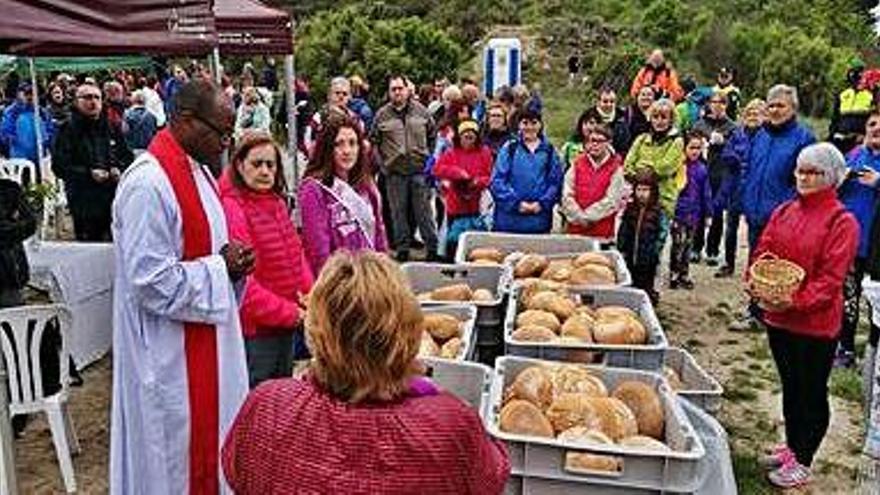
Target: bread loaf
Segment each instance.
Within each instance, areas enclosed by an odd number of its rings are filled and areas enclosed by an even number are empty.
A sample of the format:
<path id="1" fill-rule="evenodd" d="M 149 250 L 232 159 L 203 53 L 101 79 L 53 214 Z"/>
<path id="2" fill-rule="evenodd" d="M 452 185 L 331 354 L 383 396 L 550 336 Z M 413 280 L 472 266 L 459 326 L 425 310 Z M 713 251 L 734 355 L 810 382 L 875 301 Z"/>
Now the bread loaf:
<path id="1" fill-rule="evenodd" d="M 433 337 L 438 340 L 445 341 L 454 337 L 460 337 L 461 333 L 461 322 L 455 317 L 451 315 L 442 313 L 425 313 L 423 322 L 425 330 Z"/>
<path id="2" fill-rule="evenodd" d="M 664 439 L 664 427 L 665 421 L 663 405 L 656 391 L 648 384 L 632 380 L 620 382 L 612 393 L 612 397 L 619 399 L 626 405 L 636 418 L 639 434 L 657 439 Z"/>
<path id="3" fill-rule="evenodd" d="M 510 433 L 550 438 L 554 438 L 554 432 L 550 423 L 538 407 L 532 403 L 524 400 L 513 400 L 504 405 L 500 413 L 500 422 L 499 426 L 501 430 Z"/>

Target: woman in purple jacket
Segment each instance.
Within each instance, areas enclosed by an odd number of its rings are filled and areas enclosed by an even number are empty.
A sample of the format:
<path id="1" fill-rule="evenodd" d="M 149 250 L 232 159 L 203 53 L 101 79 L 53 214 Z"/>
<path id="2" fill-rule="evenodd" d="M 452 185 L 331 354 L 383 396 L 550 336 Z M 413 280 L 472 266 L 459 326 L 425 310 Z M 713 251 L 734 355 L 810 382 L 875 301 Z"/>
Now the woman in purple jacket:
<path id="1" fill-rule="evenodd" d="M 316 278 L 330 255 L 341 249 L 356 251 L 367 249 L 382 252 L 387 251 L 387 239 L 381 211 L 381 198 L 371 175 L 359 125 L 349 119 L 339 118 L 328 121 L 317 143 L 313 157 L 306 169 L 304 179 L 299 189 L 298 196 L 302 216 L 303 238 L 306 257 Z"/>

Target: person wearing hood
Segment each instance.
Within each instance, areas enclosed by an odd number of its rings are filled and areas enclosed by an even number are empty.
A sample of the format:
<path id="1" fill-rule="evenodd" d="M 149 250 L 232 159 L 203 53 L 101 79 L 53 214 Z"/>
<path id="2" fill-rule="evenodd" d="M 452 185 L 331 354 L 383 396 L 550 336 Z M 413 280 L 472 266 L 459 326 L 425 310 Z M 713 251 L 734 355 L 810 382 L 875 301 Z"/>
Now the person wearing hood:
<path id="1" fill-rule="evenodd" d="M 562 165 L 558 155 L 543 133 L 543 122 L 539 108 L 533 100 L 522 111 L 519 125 L 520 131 L 518 138 L 505 145 L 499 152 L 495 162 L 491 184 L 491 191 L 495 204 L 493 227 L 495 231 L 522 233 L 547 233 L 551 230 L 553 209 L 560 198 L 563 179 Z"/>
<path id="2" fill-rule="evenodd" d="M 650 168 L 657 174 L 659 188 L 659 202 L 668 220 L 674 216 L 677 197 L 686 180 L 684 161 L 684 146 L 683 139 L 673 125 L 675 106 L 670 99 L 662 99 L 653 103 L 649 110 L 649 117 L 652 130 L 637 137 L 624 161 L 624 172 L 631 177 L 641 168 Z M 665 240 L 665 234 L 661 237 Z"/>
<path id="3" fill-rule="evenodd" d="M 803 280 L 792 294 L 777 296 L 751 293 L 763 312 L 770 349 L 781 381 L 785 437 L 785 443 L 774 446 L 762 460 L 762 465 L 771 470 L 767 479 L 777 488 L 788 489 L 808 485 L 811 481 L 811 464 L 829 426 L 828 382 L 844 309 L 843 282 L 856 256 L 859 243 L 859 223 L 838 199 L 836 187 L 846 176 L 846 166 L 843 155 L 831 143 L 818 143 L 803 148 L 798 154 L 793 175 L 796 179 L 796 195 L 773 210 L 754 249 L 754 261 L 766 254 L 794 263 L 805 271 Z M 768 97 L 771 103 L 779 101 L 772 92 Z"/>
<path id="4" fill-rule="evenodd" d="M 665 59 L 663 51 L 659 49 L 655 49 L 649 56 L 644 66 L 640 69 L 631 86 L 630 94 L 633 98 L 637 97 L 642 87 L 648 86 L 653 88 L 656 95 L 661 98 L 668 98 L 676 102 L 681 101 L 684 96 L 684 92 L 679 84 L 677 73 Z"/>
<path id="5" fill-rule="evenodd" d="M 865 124 L 874 105 L 874 96 L 870 89 L 863 87 L 861 83 L 864 66 L 862 61 L 855 61 L 848 70 L 846 75 L 847 87 L 835 97 L 832 116 L 829 126 L 830 141 L 843 153 L 847 153 L 862 141 L 864 136 Z"/>
<path id="6" fill-rule="evenodd" d="M 34 115 L 34 92 L 30 83 L 26 82 L 19 86 L 18 97 L 15 102 L 3 111 L 2 122 L 0 122 L 0 138 L 5 141 L 9 149 L 9 158 L 19 158 L 26 159 L 35 164 L 39 165 L 39 157 Z M 40 139 L 40 146 L 45 150 L 50 145 L 55 131 L 52 119 L 49 113 L 41 106 L 39 119 L 40 125 L 39 133 Z"/>
<path id="7" fill-rule="evenodd" d="M 728 102 L 723 93 L 715 92 L 708 98 L 708 107 L 705 115 L 695 123 L 693 129 L 707 137 L 708 141 L 707 161 L 709 182 L 713 198 L 717 196 L 727 173 L 727 169 L 722 159 L 722 152 L 727 141 L 732 133 L 736 128 L 736 124 L 727 116 L 727 108 Z M 693 250 L 694 261 L 699 261 L 704 245 L 706 249 L 706 261 L 708 266 L 717 266 L 720 262 L 720 246 L 723 235 L 724 219 L 724 207 L 713 207 L 711 214 L 711 224 L 706 234 L 705 221 L 698 226 L 695 235 Z"/>

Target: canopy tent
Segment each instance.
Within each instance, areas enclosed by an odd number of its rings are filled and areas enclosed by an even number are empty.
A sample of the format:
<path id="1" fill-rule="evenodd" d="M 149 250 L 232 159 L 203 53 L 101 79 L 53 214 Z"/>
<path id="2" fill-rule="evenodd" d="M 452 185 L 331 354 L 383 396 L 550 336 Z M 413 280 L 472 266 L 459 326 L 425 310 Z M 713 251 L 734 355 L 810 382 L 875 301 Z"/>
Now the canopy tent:
<path id="1" fill-rule="evenodd" d="M 290 15 L 283 11 L 266 6 L 256 0 L 214 0 L 214 12 L 221 55 L 236 55 L 289 54 L 293 52 L 291 31 L 292 25 Z"/>
<path id="2" fill-rule="evenodd" d="M 41 57 L 34 60 L 35 69 L 39 72 L 67 72 L 71 73 L 138 68 L 147 68 L 152 66 L 154 62 L 149 57 L 139 56 L 119 56 L 117 57 Z M 28 61 L 26 58 L 11 56 L 0 56 L 0 74 L 8 69 L 27 70 Z"/>
<path id="3" fill-rule="evenodd" d="M 136 53 L 171 54 L 208 54 L 217 42 L 210 0 L 0 0 L 0 53 L 48 56 L 83 55 L 119 55 Z"/>

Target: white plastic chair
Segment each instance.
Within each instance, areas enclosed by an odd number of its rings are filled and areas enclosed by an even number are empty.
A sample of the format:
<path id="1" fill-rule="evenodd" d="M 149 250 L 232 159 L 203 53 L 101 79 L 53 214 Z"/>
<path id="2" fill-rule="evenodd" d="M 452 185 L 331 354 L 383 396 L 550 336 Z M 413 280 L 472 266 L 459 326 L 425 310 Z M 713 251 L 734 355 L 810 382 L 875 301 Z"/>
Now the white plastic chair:
<path id="1" fill-rule="evenodd" d="M 0 342 L 8 370 L 10 405 L 10 416 L 46 412 L 66 492 L 71 493 L 77 491 L 71 453 L 79 453 L 80 447 L 72 420 L 67 409 L 69 373 L 69 358 L 67 342 L 71 319 L 68 309 L 63 305 L 16 306 L 0 310 Z M 60 390 L 49 397 L 44 394 L 40 355 L 40 346 L 47 327 L 53 321 L 58 325 L 61 337 L 61 348 L 59 354 L 59 368 Z"/>
<path id="2" fill-rule="evenodd" d="M 29 179 L 31 183 L 36 182 L 36 167 L 33 162 L 26 159 L 17 158 L 13 159 L 0 160 L 0 177 L 6 178 L 14 181 L 24 187 L 24 176 L 26 169 L 29 173 Z"/>

